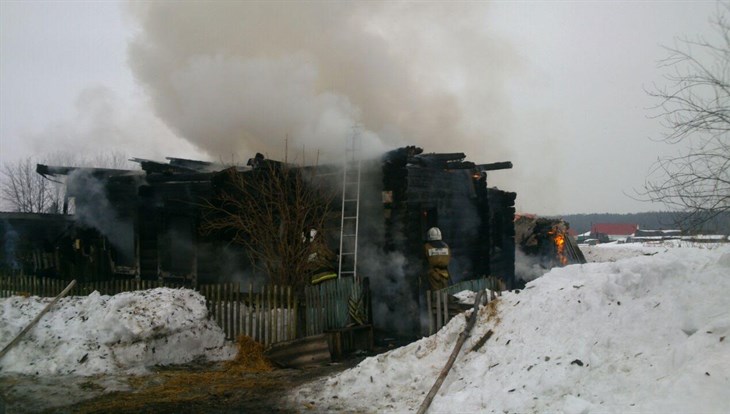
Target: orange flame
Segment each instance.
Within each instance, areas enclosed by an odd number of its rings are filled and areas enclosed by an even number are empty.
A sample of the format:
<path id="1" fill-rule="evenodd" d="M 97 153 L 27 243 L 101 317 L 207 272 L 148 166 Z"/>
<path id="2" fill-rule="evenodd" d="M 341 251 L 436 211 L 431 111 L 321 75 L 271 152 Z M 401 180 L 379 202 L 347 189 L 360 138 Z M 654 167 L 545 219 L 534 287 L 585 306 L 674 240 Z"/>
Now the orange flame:
<path id="1" fill-rule="evenodd" d="M 568 265 L 568 258 L 565 252 L 565 235 L 559 230 L 554 228 L 553 230 L 547 233 L 552 236 L 553 242 L 556 248 L 556 254 L 559 261 L 562 266 Z"/>

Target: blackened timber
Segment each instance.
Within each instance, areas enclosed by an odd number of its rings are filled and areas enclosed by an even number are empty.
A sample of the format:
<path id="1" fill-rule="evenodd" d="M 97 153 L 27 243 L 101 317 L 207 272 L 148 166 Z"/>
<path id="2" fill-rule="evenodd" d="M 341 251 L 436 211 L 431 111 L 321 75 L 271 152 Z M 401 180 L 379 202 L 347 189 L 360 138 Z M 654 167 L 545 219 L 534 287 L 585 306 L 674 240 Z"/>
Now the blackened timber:
<path id="1" fill-rule="evenodd" d="M 408 158 L 408 162 L 416 165 L 420 165 L 429 168 L 439 168 L 444 169 L 449 168 L 450 163 L 456 165 L 464 160 L 466 154 L 462 153 L 432 153 L 428 154 L 423 154 L 414 156 Z"/>
<path id="2" fill-rule="evenodd" d="M 415 158 L 425 159 L 433 161 L 439 161 L 444 162 L 464 160 L 467 156 L 463 153 L 429 153 L 425 154 L 416 155 Z"/>
<path id="3" fill-rule="evenodd" d="M 36 172 L 47 179 L 50 176 L 66 176 L 76 171 L 82 170 L 90 173 L 94 177 L 100 179 L 123 175 L 137 175 L 141 173 L 135 171 L 115 169 L 101 168 L 66 167 L 60 166 L 52 166 L 41 164 L 36 164 Z"/>
<path id="4" fill-rule="evenodd" d="M 491 171 L 498 170 L 509 169 L 513 168 L 513 164 L 509 161 L 504 162 L 500 162 L 484 164 L 477 164 L 474 168 L 480 171 Z"/>
<path id="5" fill-rule="evenodd" d="M 157 173 L 169 175 L 181 173 L 195 173 L 199 172 L 195 169 L 182 166 L 142 159 L 134 158 L 130 161 L 136 162 L 140 164 L 142 169 L 149 174 Z"/>
<path id="6" fill-rule="evenodd" d="M 445 172 L 439 169 L 425 168 L 412 168 L 408 170 L 407 183 L 407 199 L 408 203 L 434 201 L 441 200 L 442 204 L 456 196 L 461 195 L 467 198 L 471 198 L 475 196 L 474 189 L 469 172 L 465 170 L 461 170 Z"/>
<path id="7" fill-rule="evenodd" d="M 181 167 L 188 169 L 193 170 L 200 172 L 208 172 L 217 171 L 221 170 L 225 168 L 222 164 L 215 164 L 210 162 L 170 157 L 166 157 L 170 165 Z"/>

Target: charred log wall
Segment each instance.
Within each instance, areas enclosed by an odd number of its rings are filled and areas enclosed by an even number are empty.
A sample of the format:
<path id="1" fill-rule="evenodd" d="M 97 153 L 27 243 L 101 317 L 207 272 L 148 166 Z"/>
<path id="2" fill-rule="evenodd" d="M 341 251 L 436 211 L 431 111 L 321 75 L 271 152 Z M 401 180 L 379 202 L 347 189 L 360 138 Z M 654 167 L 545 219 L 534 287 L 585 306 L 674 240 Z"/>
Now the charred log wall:
<path id="1" fill-rule="evenodd" d="M 492 275 L 502 278 L 509 287 L 514 282 L 514 203 L 516 194 L 486 187 L 486 174 L 476 174 L 470 169 L 452 169 L 408 162 L 409 158 L 399 150 L 394 157 L 386 158 L 382 164 L 382 207 L 366 209 L 368 220 L 379 218 L 384 223 L 381 238 L 384 248 L 383 257 L 390 257 L 397 253 L 403 255 L 404 263 L 399 266 L 387 266 L 385 279 L 389 279 L 388 289 L 398 288 L 407 290 L 408 299 L 418 306 L 419 297 L 428 287 L 423 247 L 427 230 L 435 225 L 441 229 L 444 240 L 451 246 L 452 256 L 450 267 L 452 283 Z M 390 315 L 392 320 L 396 315 L 407 328 L 397 333 L 405 334 L 412 333 L 418 334 L 419 324 L 417 311 L 405 314 Z M 373 300 L 390 300 L 393 295 L 383 294 L 378 298 L 375 291 Z M 403 307 L 404 300 L 399 303 L 385 303 L 384 306 Z M 411 318 L 405 325 L 402 320 Z M 375 198 L 374 194 L 363 199 Z M 396 280 L 402 280 L 402 284 L 396 284 Z M 376 279 L 372 285 L 379 285 Z"/>
<path id="2" fill-rule="evenodd" d="M 511 290 L 515 285 L 515 235 L 514 222 L 516 193 L 491 188 L 487 190 L 488 195 L 489 251 L 488 255 L 490 267 L 488 274 L 500 277 Z"/>

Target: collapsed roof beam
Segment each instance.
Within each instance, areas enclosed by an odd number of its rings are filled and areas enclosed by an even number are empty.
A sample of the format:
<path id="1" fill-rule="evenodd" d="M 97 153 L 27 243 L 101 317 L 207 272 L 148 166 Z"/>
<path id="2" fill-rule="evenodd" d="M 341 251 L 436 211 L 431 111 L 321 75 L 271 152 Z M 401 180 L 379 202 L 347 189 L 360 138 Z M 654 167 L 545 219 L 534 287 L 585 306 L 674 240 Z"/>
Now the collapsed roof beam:
<path id="1" fill-rule="evenodd" d="M 77 170 L 85 171 L 98 178 L 103 178 L 124 175 L 137 174 L 139 173 L 131 170 L 110 169 L 102 168 L 67 167 L 57 166 L 50 166 L 42 164 L 37 164 L 36 168 L 36 172 L 45 178 L 55 182 L 50 177 L 67 176 Z"/>
<path id="2" fill-rule="evenodd" d="M 481 171 L 491 171 L 498 170 L 511 169 L 514 165 L 509 161 L 504 162 L 499 162 L 475 165 L 475 168 Z"/>

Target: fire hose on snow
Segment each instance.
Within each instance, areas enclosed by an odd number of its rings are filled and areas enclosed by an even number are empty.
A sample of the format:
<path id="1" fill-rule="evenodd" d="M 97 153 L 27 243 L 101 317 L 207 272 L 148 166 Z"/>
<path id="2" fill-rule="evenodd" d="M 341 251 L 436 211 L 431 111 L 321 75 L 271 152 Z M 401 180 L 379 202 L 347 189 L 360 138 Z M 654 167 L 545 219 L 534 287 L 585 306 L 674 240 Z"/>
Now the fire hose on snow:
<path id="1" fill-rule="evenodd" d="M 446 364 L 418 410 L 416 414 L 424 414 L 429 407 L 432 401 L 439 390 L 455 361 L 463 345 L 468 337 L 476 322 L 479 307 L 484 290 L 480 290 L 475 299 L 472 313 L 467 320 L 465 328 L 461 333 L 453 350 Z"/>

